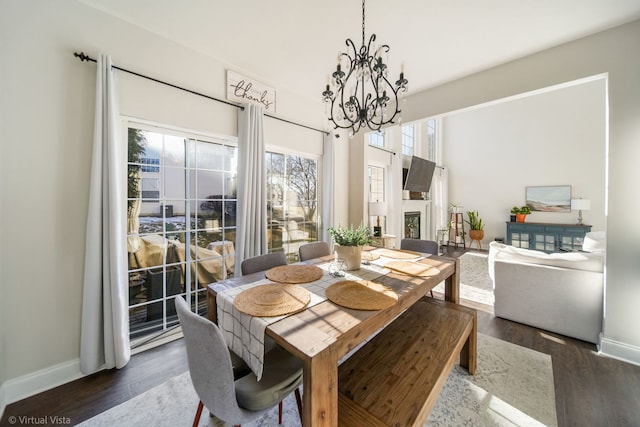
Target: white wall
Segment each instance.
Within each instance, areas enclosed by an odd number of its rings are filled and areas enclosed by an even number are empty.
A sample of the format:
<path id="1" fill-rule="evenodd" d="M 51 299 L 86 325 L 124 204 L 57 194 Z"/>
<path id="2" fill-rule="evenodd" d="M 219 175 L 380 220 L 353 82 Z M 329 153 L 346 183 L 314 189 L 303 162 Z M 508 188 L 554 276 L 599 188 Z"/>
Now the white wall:
<path id="1" fill-rule="evenodd" d="M 640 154 L 640 88 L 637 80 L 640 73 L 640 20 L 566 44 L 409 96 L 403 114 L 407 121 L 438 115 L 518 94 L 608 72 L 608 106 L 609 110 L 608 137 L 609 141 L 607 178 L 608 192 L 606 226 L 608 238 L 607 247 L 604 334 L 602 349 L 604 353 L 640 364 L 640 311 L 637 306 L 640 299 L 640 263 L 640 227 L 630 226 L 629 213 L 640 210 L 640 200 L 637 196 L 637 184 L 640 180 L 640 170 L 637 165 Z"/>
<path id="2" fill-rule="evenodd" d="M 484 249 L 496 237 L 505 237 L 510 207 L 525 205 L 525 186 L 572 185 L 572 197 L 581 197 L 592 200 L 592 210 L 583 212 L 584 223 L 594 226 L 592 230 L 605 230 L 605 206 L 606 79 L 597 80 L 447 115 L 442 120 L 444 165 L 449 166 L 449 201 L 463 205 L 462 211 L 478 210 L 485 224 Z M 534 212 L 527 217 L 527 222 L 543 222 L 576 224 L 577 212 L 563 213 Z"/>
<path id="3" fill-rule="evenodd" d="M 81 62 L 71 54 L 82 50 L 94 58 L 100 53 L 109 53 L 116 65 L 224 99 L 226 65 L 71 0 L 32 0 L 27 2 L 0 0 L 0 90 L 1 146 L 0 165 L 0 216 L 0 264 L 2 296 L 0 300 L 0 407 L 25 395 L 69 380 L 78 374 L 79 345 L 85 229 L 95 92 L 96 64 Z M 217 103 L 127 75 L 120 74 L 121 114 L 208 133 L 236 135 L 236 108 Z M 296 96 L 277 86 L 278 115 L 319 129 L 325 125 L 323 105 Z M 270 140 L 305 152 L 310 131 L 298 131 L 295 126 L 270 123 L 274 119 L 266 119 Z M 309 143 L 310 151 L 317 153 L 322 140 L 317 133 Z"/>

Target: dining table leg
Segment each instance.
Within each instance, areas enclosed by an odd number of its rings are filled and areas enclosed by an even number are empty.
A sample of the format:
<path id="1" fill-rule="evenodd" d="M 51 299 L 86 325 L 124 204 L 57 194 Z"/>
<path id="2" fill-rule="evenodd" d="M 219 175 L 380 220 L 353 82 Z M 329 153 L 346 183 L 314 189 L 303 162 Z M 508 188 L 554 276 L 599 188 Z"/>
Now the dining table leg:
<path id="1" fill-rule="evenodd" d="M 338 425 L 338 358 L 336 353 L 330 348 L 327 349 L 304 361 L 303 380 L 303 411 L 302 422 L 303 426 L 308 427 L 329 426 L 333 427 Z"/>
<path id="2" fill-rule="evenodd" d="M 456 257 L 454 272 L 449 277 L 445 279 L 445 300 L 459 305 L 460 299 L 460 260 Z"/>

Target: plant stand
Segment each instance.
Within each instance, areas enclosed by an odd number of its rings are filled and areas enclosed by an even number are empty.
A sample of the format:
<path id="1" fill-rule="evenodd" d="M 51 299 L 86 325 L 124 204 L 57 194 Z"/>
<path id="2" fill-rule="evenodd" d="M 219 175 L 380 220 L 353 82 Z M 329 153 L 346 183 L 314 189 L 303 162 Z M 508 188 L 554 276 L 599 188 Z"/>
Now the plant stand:
<path id="1" fill-rule="evenodd" d="M 455 245 L 456 249 L 460 244 L 464 248 L 466 248 L 466 240 L 465 238 L 466 234 L 464 230 L 464 226 L 463 213 L 451 212 L 449 222 L 450 225 L 449 230 L 449 245 Z"/>
<path id="2" fill-rule="evenodd" d="M 484 230 L 469 230 L 470 244 L 470 249 L 472 246 L 474 241 L 476 242 L 478 250 L 482 250 L 481 243 L 481 241 L 484 237 Z"/>

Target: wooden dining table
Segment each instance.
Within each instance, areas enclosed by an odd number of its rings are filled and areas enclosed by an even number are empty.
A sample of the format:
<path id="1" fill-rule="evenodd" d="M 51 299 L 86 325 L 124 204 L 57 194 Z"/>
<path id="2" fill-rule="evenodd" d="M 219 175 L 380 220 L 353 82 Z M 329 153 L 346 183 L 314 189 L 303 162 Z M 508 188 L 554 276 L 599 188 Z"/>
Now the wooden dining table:
<path id="1" fill-rule="evenodd" d="M 304 426 L 338 426 L 338 369 L 340 359 L 359 346 L 431 291 L 438 283 L 445 282 L 445 300 L 459 305 L 460 263 L 458 259 L 438 256 L 429 256 L 419 261 L 437 269 L 437 273 L 427 277 L 415 277 L 391 271 L 378 277 L 373 281 L 393 289 L 399 297 L 397 303 L 388 308 L 376 311 L 356 310 L 345 308 L 327 300 L 266 326 L 265 333 L 281 346 L 303 361 L 303 408 L 302 421 Z M 465 347 L 466 351 L 460 353 L 460 364 L 467 367 L 472 374 L 475 369 L 475 355 L 476 327 L 469 339 L 472 345 Z M 219 283 L 208 285 L 208 316 L 211 321 L 217 322 L 216 289 L 220 289 Z M 237 278 L 228 279 L 224 284 L 230 287 L 251 283 L 264 278 L 264 271 Z M 305 261 L 305 264 L 318 265 L 331 262 L 332 256 Z"/>

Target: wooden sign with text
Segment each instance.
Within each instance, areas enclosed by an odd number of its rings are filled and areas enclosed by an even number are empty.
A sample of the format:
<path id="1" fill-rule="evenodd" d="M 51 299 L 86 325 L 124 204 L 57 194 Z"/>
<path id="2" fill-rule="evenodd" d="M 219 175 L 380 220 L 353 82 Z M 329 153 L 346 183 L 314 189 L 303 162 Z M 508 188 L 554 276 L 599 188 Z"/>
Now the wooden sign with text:
<path id="1" fill-rule="evenodd" d="M 230 70 L 227 70 L 227 100 L 244 103 L 249 102 L 261 105 L 265 111 L 276 113 L 276 93 L 274 89 L 266 86 L 261 83 Z"/>

